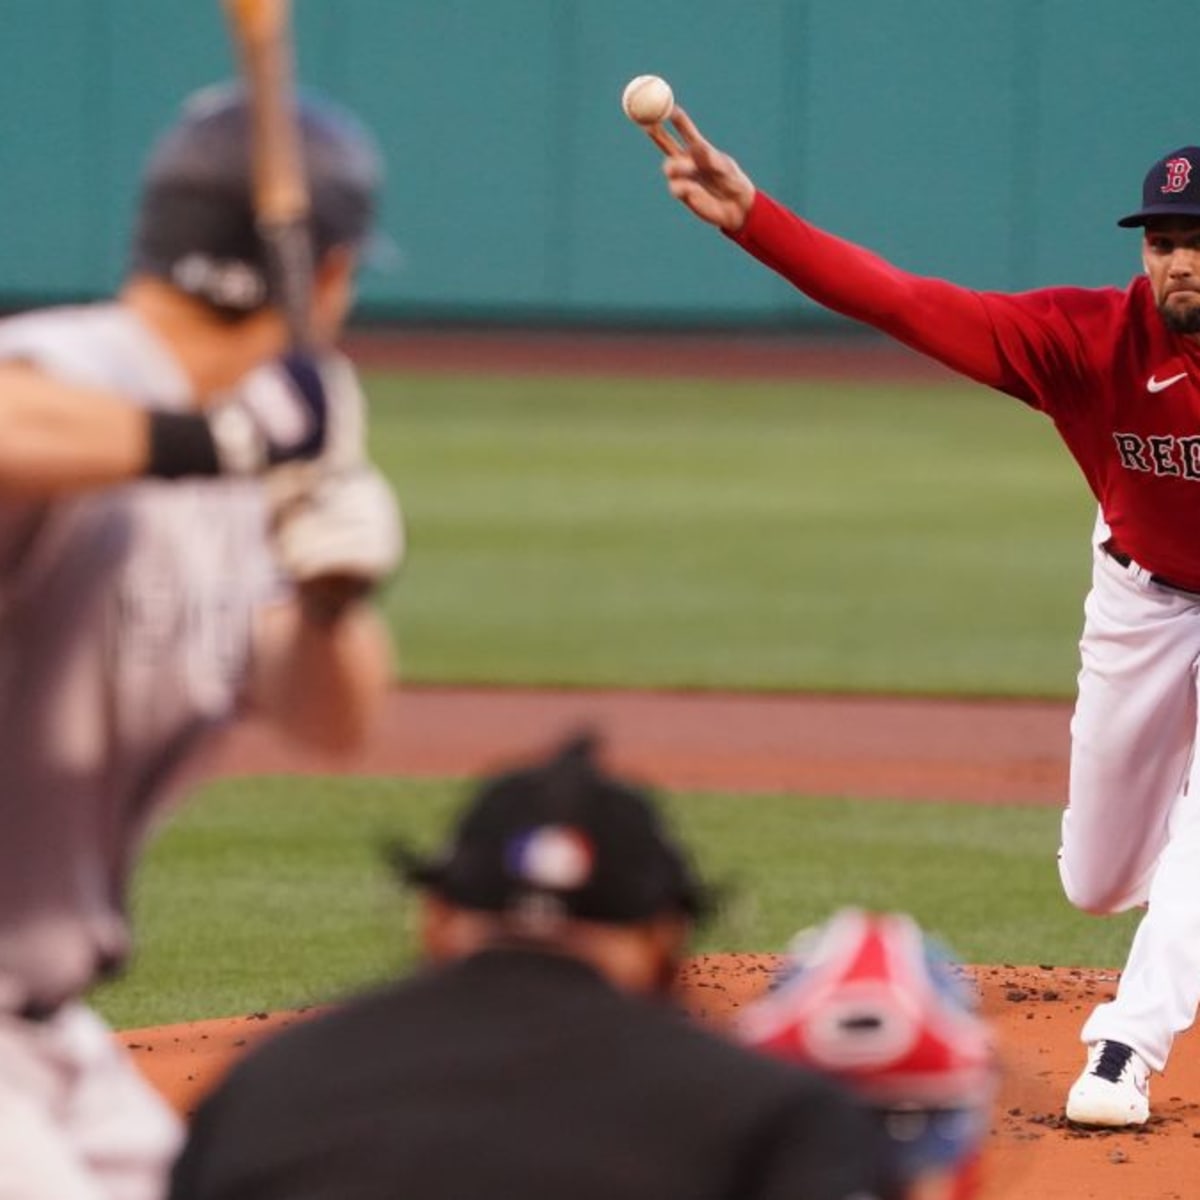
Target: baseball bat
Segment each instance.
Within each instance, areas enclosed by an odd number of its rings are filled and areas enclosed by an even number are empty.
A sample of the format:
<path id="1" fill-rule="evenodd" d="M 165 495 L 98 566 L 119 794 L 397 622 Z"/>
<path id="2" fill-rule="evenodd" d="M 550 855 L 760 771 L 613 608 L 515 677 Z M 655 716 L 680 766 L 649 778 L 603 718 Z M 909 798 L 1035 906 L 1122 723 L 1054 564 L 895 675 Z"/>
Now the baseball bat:
<path id="1" fill-rule="evenodd" d="M 223 0 L 247 93 L 251 122 L 251 166 L 256 220 L 266 255 L 269 279 L 286 322 L 290 344 L 297 350 L 312 349 L 313 252 L 308 230 L 310 201 L 303 160 L 294 89 L 294 53 L 289 0 Z"/>
<path id="2" fill-rule="evenodd" d="M 308 227 L 310 199 L 305 171 L 294 84 L 295 69 L 290 0 L 223 0 L 247 93 L 251 124 L 251 167 L 256 224 L 266 253 L 269 280 L 285 319 L 291 349 L 310 353 L 314 348 L 312 317 L 314 254 Z M 321 624 L 332 624 L 350 604 L 367 594 L 370 584 L 356 577 L 336 574 L 305 581 L 299 590 L 303 606 Z M 321 435 L 323 439 L 325 412 L 320 412 Z"/>

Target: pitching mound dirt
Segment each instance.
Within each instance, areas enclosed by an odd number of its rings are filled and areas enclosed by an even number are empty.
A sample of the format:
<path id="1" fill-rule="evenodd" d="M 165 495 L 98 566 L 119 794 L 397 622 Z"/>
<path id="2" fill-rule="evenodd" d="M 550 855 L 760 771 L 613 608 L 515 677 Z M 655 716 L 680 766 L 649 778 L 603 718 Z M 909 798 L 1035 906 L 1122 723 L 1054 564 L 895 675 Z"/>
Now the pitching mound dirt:
<path id="1" fill-rule="evenodd" d="M 616 765 L 659 786 L 875 797 L 896 802 L 914 798 L 980 803 L 1061 804 L 1065 794 L 1069 706 L 1060 703 L 800 696 L 762 696 L 409 687 L 391 695 L 386 733 L 361 765 L 364 773 L 468 776 L 543 748 L 582 723 L 604 731 Z M 1114 989 L 1114 973 L 1045 967 L 986 966 L 972 969 L 1004 1055 L 1004 1079 L 993 1122 L 985 1200 L 1184 1200 L 1200 1190 L 1200 1036 L 1188 1034 L 1177 1045 L 1168 1074 L 1153 1083 L 1154 1120 L 1141 1132 L 1090 1133 L 1066 1127 L 1060 1113 L 1066 1090 L 1083 1062 L 1078 1032 L 1088 1010 Z M 183 1114 L 251 1044 L 309 1013 L 264 1014 L 121 1034 L 146 1074 Z M 775 958 L 752 954 L 699 957 L 685 974 L 685 1002 L 699 1018 L 721 1025 L 740 1004 L 764 988 Z M 250 725 L 228 741 L 218 766 L 225 772 L 243 774 L 330 770 L 330 764 L 296 756 Z"/>
<path id="2" fill-rule="evenodd" d="M 990 1141 L 985 1198 L 1021 1197 L 1025 1200 L 1178 1200 L 1194 1196 L 1200 1155 L 1200 1038 L 1188 1035 L 1178 1044 L 1168 1075 L 1154 1081 L 1154 1119 L 1139 1132 L 1089 1132 L 1070 1128 L 1060 1116 L 1063 1097 L 1083 1058 L 1077 1032 L 1089 1008 L 1112 992 L 1114 974 L 1045 967 L 987 967 L 970 969 L 1000 1044 L 1004 1070 Z M 120 1036 L 147 1077 L 183 1115 L 190 1114 L 201 1097 L 250 1046 L 318 1010 L 258 1015 L 125 1032 Z M 704 955 L 690 961 L 682 980 L 685 1005 L 699 1018 L 721 1028 L 739 1006 L 763 990 L 777 960 L 771 955 Z"/>

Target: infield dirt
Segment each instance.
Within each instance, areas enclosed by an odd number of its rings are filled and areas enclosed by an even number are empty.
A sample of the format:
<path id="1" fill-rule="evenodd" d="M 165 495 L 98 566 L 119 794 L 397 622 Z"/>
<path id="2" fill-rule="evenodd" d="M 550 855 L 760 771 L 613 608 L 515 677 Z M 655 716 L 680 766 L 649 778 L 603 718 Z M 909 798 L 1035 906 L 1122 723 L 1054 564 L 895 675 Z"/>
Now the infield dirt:
<path id="1" fill-rule="evenodd" d="M 1058 805 L 1065 791 L 1068 706 L 1059 704 L 831 697 L 408 688 L 390 697 L 388 728 L 362 764 L 366 772 L 450 776 L 472 775 L 541 748 L 582 723 L 603 730 L 615 763 L 658 786 L 819 793 L 893 800 L 918 799 Z M 1004 1074 L 990 1139 L 986 1198 L 1173 1200 L 1194 1196 L 1200 1167 L 1200 1036 L 1190 1033 L 1179 1040 L 1167 1075 L 1154 1080 L 1154 1118 L 1141 1132 L 1085 1132 L 1068 1127 L 1060 1116 L 1065 1091 L 1082 1062 L 1078 1031 L 1086 1012 L 1115 987 L 1115 973 L 1030 964 L 972 966 L 971 971 L 1001 1046 Z M 307 1013 L 253 1014 L 120 1034 L 147 1075 L 184 1114 L 248 1046 Z M 767 983 L 772 955 L 705 955 L 691 961 L 682 981 L 684 1002 L 697 1017 L 719 1025 Z M 329 769 L 317 759 L 299 760 L 251 725 L 230 737 L 218 765 L 224 773 L 280 773 Z"/>

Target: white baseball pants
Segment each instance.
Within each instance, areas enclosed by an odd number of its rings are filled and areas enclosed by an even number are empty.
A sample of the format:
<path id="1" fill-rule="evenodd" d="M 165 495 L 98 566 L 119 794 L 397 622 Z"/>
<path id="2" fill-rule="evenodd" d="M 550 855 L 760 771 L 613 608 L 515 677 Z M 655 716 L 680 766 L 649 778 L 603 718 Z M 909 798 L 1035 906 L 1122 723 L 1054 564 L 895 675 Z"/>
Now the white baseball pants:
<path id="1" fill-rule="evenodd" d="M 1200 785 L 1194 754 L 1197 737 L 1197 665 L 1200 660 L 1200 598 L 1158 586 L 1137 564 L 1125 568 L 1096 545 L 1092 589 L 1086 600 L 1078 697 L 1073 717 L 1069 803 L 1063 815 L 1059 869 L 1065 891 L 1072 904 L 1091 912 L 1112 913 L 1146 905 L 1113 1001 L 1097 1006 L 1082 1030 L 1082 1041 L 1117 1040 L 1133 1047 L 1154 1070 L 1163 1070 L 1175 1035 L 1193 1025 L 1200 1002 Z M 1107 533 L 1100 526 L 1097 542 Z"/>
<path id="2" fill-rule="evenodd" d="M 160 1200 L 166 1190 L 169 1172 L 182 1140 L 182 1124 L 141 1075 L 106 1025 L 86 1006 L 75 1002 L 44 1023 L 0 1015 L 0 1200 Z"/>

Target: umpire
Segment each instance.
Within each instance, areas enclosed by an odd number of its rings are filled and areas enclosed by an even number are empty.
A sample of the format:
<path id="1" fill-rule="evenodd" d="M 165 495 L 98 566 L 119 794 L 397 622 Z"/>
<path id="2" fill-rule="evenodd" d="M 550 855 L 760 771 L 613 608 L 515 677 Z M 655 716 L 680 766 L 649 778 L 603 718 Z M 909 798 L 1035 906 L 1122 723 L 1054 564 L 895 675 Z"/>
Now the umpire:
<path id="1" fill-rule="evenodd" d="M 645 793 L 602 772 L 585 737 L 564 744 L 550 759 L 484 782 L 443 852 L 431 861 L 398 849 L 399 873 L 421 892 L 421 938 L 426 964 L 412 977 L 357 998 L 271 1040 L 250 1054 L 200 1108 L 174 1174 L 172 1200 L 392 1200 L 400 1194 L 430 1200 L 533 1200 L 541 1196 L 581 1200 L 852 1200 L 890 1196 L 875 1124 L 834 1083 L 749 1052 L 700 1028 L 667 1001 L 690 934 L 709 903 L 706 892 Z"/>

